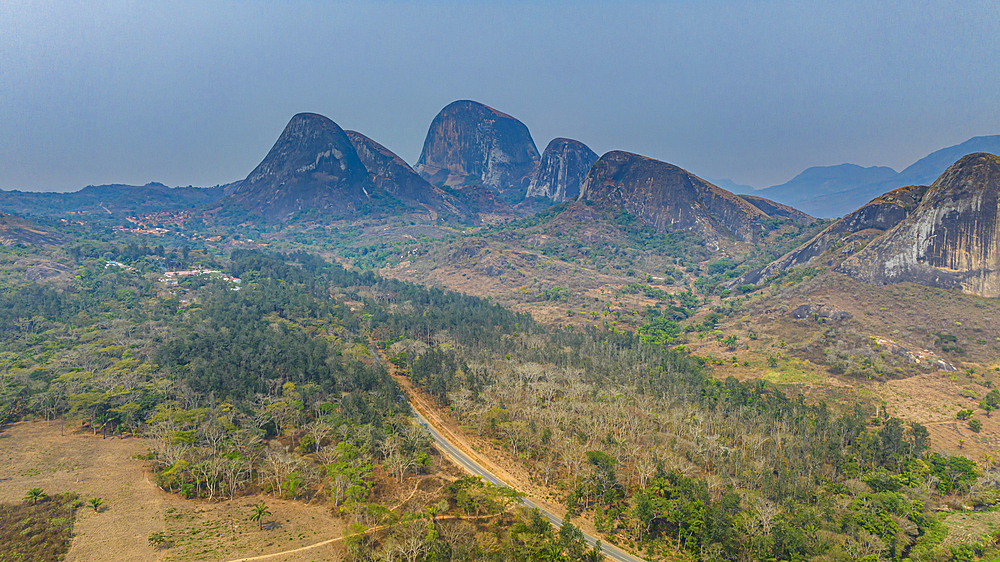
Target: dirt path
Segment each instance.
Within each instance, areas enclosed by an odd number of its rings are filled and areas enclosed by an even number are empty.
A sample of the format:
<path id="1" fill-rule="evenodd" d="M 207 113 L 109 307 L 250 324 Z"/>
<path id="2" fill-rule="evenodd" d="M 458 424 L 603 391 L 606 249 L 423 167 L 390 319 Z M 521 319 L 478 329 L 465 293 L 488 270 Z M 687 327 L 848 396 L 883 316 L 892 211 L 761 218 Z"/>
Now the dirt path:
<path id="1" fill-rule="evenodd" d="M 255 556 L 254 557 L 233 559 L 225 562 L 251 562 L 259 560 L 266 560 L 277 557 L 292 555 L 330 544 L 345 540 L 346 536 L 322 541 L 311 545 L 274 553 Z M 463 520 L 478 519 L 485 519 L 497 517 L 500 514 L 491 514 L 491 515 L 459 517 L 457 516 L 440 516 L 436 518 L 437 521 L 444 520 L 452 520 L 459 519 Z M 396 524 L 381 527 L 377 529 L 371 528 L 367 529 L 363 534 L 367 534 L 378 531 L 385 531 L 396 527 L 400 524 Z"/>
<path id="2" fill-rule="evenodd" d="M 450 416 L 443 412 L 433 403 L 433 399 L 416 387 L 389 362 L 384 362 L 392 375 L 411 397 L 411 405 L 433 424 L 449 441 L 492 473 L 521 492 L 536 505 L 554 514 L 565 514 L 566 508 L 558 497 L 547 489 L 532 482 L 523 466 L 518 462 L 508 458 L 486 441 L 467 434 L 460 428 L 460 424 Z M 574 518 L 574 524 L 591 535 L 601 536 L 591 521 L 581 518 Z"/>

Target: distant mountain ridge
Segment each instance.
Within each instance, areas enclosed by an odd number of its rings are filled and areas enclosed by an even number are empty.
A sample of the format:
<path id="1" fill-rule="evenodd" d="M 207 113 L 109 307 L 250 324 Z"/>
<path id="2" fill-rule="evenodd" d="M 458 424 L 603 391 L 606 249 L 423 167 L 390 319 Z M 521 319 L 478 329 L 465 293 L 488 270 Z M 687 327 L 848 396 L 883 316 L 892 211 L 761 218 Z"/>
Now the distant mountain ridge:
<path id="1" fill-rule="evenodd" d="M 790 205 L 794 205 L 811 199 L 820 194 L 830 194 L 848 190 L 857 186 L 888 181 L 896 177 L 899 173 L 891 168 L 874 166 L 866 168 L 853 164 L 842 164 L 835 166 L 824 166 L 808 168 L 784 184 L 769 187 L 758 191 L 753 194 Z"/>
<path id="2" fill-rule="evenodd" d="M 128 214 L 138 214 L 157 211 L 175 211 L 194 208 L 213 203 L 223 198 L 234 184 L 229 184 L 207 188 L 193 187 L 168 187 L 160 183 L 153 182 L 142 186 L 119 184 L 87 186 L 77 192 L 40 192 L 0 191 L 0 211 L 13 214 L 49 217 L 63 217 L 72 215 L 95 216 L 116 216 Z"/>
<path id="3" fill-rule="evenodd" d="M 897 173 L 890 168 L 882 167 L 865 168 L 852 164 L 809 168 L 788 182 L 760 190 L 753 193 L 797 208 L 812 215 L 825 218 L 846 215 L 881 194 L 906 185 L 928 185 L 941 175 L 947 168 L 967 154 L 983 152 L 988 153 L 1000 153 L 1000 135 L 974 137 L 960 144 L 938 150 L 923 158 Z"/>

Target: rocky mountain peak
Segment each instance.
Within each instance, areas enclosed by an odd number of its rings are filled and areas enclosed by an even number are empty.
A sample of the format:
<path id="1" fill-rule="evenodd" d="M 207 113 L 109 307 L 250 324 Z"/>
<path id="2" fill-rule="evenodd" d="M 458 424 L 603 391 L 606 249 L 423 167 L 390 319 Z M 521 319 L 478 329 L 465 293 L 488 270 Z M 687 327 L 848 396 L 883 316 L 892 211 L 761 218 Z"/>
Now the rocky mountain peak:
<path id="1" fill-rule="evenodd" d="M 943 288 L 959 288 L 968 293 L 991 297 L 1000 297 L 1000 183 L 1000 157 L 986 153 L 975 153 L 963 157 L 944 172 L 929 188 L 914 211 L 908 216 L 842 264 L 839 270 L 861 281 L 879 285 L 906 281 Z"/>
<path id="2" fill-rule="evenodd" d="M 450 104 L 440 111 L 431 124 L 415 169 L 423 177 L 432 183 L 452 186 L 479 183 L 501 193 L 526 191 L 539 161 L 539 154 L 526 126 L 515 118 L 475 101 L 461 100 Z"/>
<path id="3" fill-rule="evenodd" d="M 527 191 L 527 197 L 546 197 L 558 203 L 570 199 L 574 199 L 579 195 L 580 185 L 587 173 L 598 157 L 586 144 L 575 140 L 563 138 L 556 138 L 549 143 L 543 152 L 537 172 L 533 177 Z"/>
<path id="4" fill-rule="evenodd" d="M 368 200 L 374 187 L 366 169 L 346 133 L 330 119 L 314 113 L 300 113 L 291 119 L 265 158 L 234 191 L 230 202 L 257 213 L 270 220 L 286 220 L 299 211 L 315 208 L 331 215 L 351 215 Z"/>

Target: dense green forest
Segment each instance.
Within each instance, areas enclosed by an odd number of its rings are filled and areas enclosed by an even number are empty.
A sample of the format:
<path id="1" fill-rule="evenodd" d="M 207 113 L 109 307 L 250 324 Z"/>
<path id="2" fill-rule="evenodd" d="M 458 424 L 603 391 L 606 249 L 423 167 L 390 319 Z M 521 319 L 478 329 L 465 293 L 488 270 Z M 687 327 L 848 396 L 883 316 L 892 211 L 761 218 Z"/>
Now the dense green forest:
<path id="1" fill-rule="evenodd" d="M 60 258 L 73 265 L 73 279 L 63 284 L 7 283 L 0 299 L 0 419 L 8 421 L 30 417 L 79 419 L 95 434 L 140 434 L 148 439 L 157 484 L 169 492 L 215 500 L 256 492 L 305 501 L 324 493 L 331 506 L 363 527 L 393 523 L 383 536 L 358 533 L 351 539 L 350 554 L 357 561 L 390 558 L 418 536 L 417 560 L 593 560 L 575 526 L 552 527 L 539 513 L 502 516 L 517 497 L 472 478 L 450 485 L 433 513 L 400 516 L 370 501 L 377 473 L 400 479 L 433 469 L 433 454 L 427 433 L 409 419 L 409 407 L 388 368 L 399 369 L 469 428 L 508 452 L 534 480 L 560 492 L 569 517 L 590 517 L 607 540 L 654 556 L 714 560 L 968 560 L 994 551 L 991 543 L 941 546 L 946 533 L 937 510 L 965 506 L 992 508 L 998 501 L 998 476 L 967 459 L 928 453 L 929 431 L 858 404 L 810 403 L 762 381 L 716 380 L 703 360 L 669 345 L 681 321 L 700 305 L 693 292 L 660 311 L 637 333 L 599 327 L 550 329 L 491 301 L 345 269 L 311 254 L 233 250 L 227 257 L 199 250 L 96 243 L 71 244 Z M 228 277 L 192 275 L 171 286 L 159 279 L 164 268 L 195 263 L 224 270 Z M 441 513 L 504 518 L 486 537 L 471 524 L 436 520 Z M 735 264 L 718 266 L 722 276 Z"/>

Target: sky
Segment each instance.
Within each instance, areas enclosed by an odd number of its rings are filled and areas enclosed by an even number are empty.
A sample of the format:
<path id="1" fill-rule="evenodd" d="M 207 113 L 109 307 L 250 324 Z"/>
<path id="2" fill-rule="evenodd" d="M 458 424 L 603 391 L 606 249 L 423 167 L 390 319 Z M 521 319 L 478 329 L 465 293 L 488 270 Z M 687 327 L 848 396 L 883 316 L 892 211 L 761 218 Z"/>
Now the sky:
<path id="1" fill-rule="evenodd" d="M 543 2 L 401 2 L 239 1 L 146 2 L 0 0 L 0 190 L 67 191 L 108 183 L 212 186 L 242 179 L 263 159 L 290 118 L 298 112 L 316 112 L 374 139 L 413 164 L 419 156 L 429 123 L 441 108 L 457 99 L 473 99 L 516 117 L 528 127 L 540 152 L 555 136 L 579 139 L 599 154 L 620 149 L 667 161 L 706 178 L 726 178 L 758 188 L 783 183 L 808 167 L 848 163 L 902 169 L 931 152 L 980 135 L 1000 134 L 1000 2 L 789 1 Z"/>

